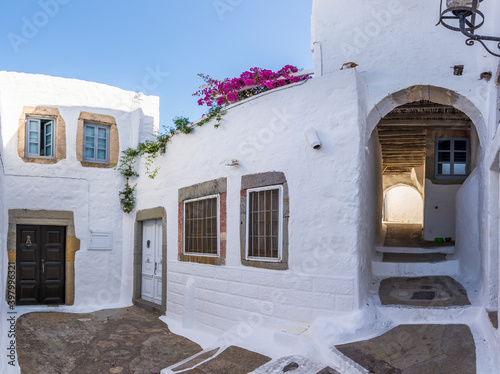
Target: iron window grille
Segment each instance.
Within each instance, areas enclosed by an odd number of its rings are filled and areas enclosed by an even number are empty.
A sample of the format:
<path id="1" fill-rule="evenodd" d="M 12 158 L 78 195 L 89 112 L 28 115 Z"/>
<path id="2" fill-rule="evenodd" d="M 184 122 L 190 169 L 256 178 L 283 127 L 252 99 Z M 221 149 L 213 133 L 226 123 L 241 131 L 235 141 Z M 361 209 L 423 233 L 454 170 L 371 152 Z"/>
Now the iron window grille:
<path id="1" fill-rule="evenodd" d="M 247 220 L 246 254 L 248 260 L 265 261 L 281 261 L 282 257 L 283 215 L 283 186 L 271 186 L 269 187 L 255 188 L 247 190 L 247 203 L 246 222 Z"/>
<path id="2" fill-rule="evenodd" d="M 220 212 L 220 195 L 213 195 L 200 198 L 192 199 L 184 201 L 184 254 L 192 254 L 210 256 L 218 256 L 220 251 L 220 242 L 219 238 L 220 226 L 219 210 Z"/>

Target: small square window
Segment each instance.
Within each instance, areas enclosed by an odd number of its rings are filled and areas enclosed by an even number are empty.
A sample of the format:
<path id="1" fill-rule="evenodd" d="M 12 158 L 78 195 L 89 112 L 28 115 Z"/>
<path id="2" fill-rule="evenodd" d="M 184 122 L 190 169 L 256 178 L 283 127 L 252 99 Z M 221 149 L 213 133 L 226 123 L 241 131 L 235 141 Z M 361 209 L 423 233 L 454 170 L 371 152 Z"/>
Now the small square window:
<path id="1" fill-rule="evenodd" d="M 201 198 L 184 201 L 184 253 L 189 254 L 213 256 L 218 256 L 219 252 L 219 195 L 214 195 Z"/>
<path id="2" fill-rule="evenodd" d="M 463 179 L 468 175 L 469 165 L 469 139 L 461 138 L 438 138 L 436 141 L 436 156 L 435 160 L 436 166 L 436 179 Z"/>
<path id="3" fill-rule="evenodd" d="M 56 120 L 53 118 L 27 117 L 26 122 L 26 139 L 25 156 L 31 158 L 54 158 L 55 144 L 55 130 Z"/>
<path id="4" fill-rule="evenodd" d="M 83 161 L 102 163 L 109 163 L 109 152 L 110 126 L 93 123 L 86 122 L 84 124 L 83 158 Z"/>
<path id="5" fill-rule="evenodd" d="M 248 260 L 269 261 L 280 261 L 282 258 L 282 244 L 283 190 L 283 186 L 273 186 L 251 189 L 247 190 L 247 223 L 246 254 Z"/>

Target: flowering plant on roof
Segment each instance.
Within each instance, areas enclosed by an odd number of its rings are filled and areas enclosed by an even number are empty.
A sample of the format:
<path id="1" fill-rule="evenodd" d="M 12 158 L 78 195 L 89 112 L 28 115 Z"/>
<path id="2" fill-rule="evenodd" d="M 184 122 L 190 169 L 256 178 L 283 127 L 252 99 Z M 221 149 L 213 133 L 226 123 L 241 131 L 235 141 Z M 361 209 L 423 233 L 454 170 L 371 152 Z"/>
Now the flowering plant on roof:
<path id="1" fill-rule="evenodd" d="M 220 80 L 214 79 L 207 75 L 201 74 L 197 74 L 205 81 L 205 85 L 201 86 L 199 91 L 193 94 L 193 96 L 199 96 L 198 104 L 210 106 L 214 105 L 221 106 L 227 105 L 252 96 L 280 87 L 293 83 L 309 79 L 310 75 L 300 76 L 295 75 L 300 71 L 297 67 L 291 65 L 287 65 L 276 72 L 269 70 L 256 67 L 242 73 L 239 77 Z"/>

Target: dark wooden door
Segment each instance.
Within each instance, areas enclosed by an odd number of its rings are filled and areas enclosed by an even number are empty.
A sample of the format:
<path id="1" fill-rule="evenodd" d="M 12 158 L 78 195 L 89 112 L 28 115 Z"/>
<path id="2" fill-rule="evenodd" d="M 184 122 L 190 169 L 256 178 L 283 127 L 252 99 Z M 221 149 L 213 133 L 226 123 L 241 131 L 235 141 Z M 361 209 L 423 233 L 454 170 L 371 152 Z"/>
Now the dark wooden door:
<path id="1" fill-rule="evenodd" d="M 43 226 L 17 225 L 16 283 L 16 297 L 18 305 L 55 304 L 64 304 L 65 286 L 65 244 L 66 238 L 65 227 L 55 226 Z"/>

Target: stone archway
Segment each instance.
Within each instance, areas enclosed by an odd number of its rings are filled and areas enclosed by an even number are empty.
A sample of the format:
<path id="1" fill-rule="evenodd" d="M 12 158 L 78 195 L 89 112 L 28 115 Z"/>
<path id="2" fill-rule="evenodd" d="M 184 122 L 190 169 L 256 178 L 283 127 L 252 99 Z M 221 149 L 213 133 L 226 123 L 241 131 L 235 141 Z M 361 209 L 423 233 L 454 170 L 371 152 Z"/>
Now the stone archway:
<path id="1" fill-rule="evenodd" d="M 487 128 L 483 116 L 479 110 L 470 100 L 454 91 L 444 88 L 428 85 L 415 85 L 396 92 L 385 97 L 377 103 L 367 116 L 365 138 L 368 141 L 379 122 L 389 113 L 398 106 L 418 101 L 427 100 L 439 104 L 452 106 L 464 113 L 471 119 L 477 131 L 480 144 L 486 144 Z"/>
<path id="2" fill-rule="evenodd" d="M 464 276 L 481 277 L 484 265 L 484 249 L 486 245 L 485 236 L 485 226 L 481 217 L 487 210 L 487 192 L 483 184 L 485 149 L 488 133 L 486 124 L 480 111 L 469 99 L 449 89 L 427 85 L 416 85 L 401 90 L 387 96 L 374 106 L 367 116 L 365 132 L 365 146 L 372 150 L 379 137 L 379 131 L 375 131 L 381 122 L 385 122 L 395 110 L 402 107 L 411 110 L 411 104 L 437 104 L 446 114 L 446 110 L 451 110 L 462 113 L 470 123 L 470 133 L 475 139 L 475 146 L 471 148 L 470 154 L 473 155 L 469 174 L 465 182 L 454 191 L 456 195 L 456 202 L 450 202 L 457 211 L 450 220 L 456 231 L 456 252 L 460 261 L 460 271 Z M 420 140 L 423 144 L 424 156 L 425 160 L 420 160 L 420 165 L 430 165 L 429 150 L 432 150 L 432 157 L 434 157 L 435 149 L 429 142 L 424 130 Z M 424 184 L 428 182 L 428 176 L 424 171 L 420 173 L 419 183 Z M 446 129 L 447 121 L 440 118 L 435 118 L 441 121 L 441 126 Z M 441 209 L 440 204 L 434 204 L 431 209 Z M 373 186 L 373 191 L 378 190 L 379 195 L 382 191 L 377 186 Z M 442 197 L 447 195 L 441 190 Z M 426 198 L 427 189 L 423 193 Z M 379 151 L 383 156 L 383 151 Z"/>

